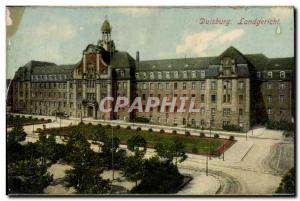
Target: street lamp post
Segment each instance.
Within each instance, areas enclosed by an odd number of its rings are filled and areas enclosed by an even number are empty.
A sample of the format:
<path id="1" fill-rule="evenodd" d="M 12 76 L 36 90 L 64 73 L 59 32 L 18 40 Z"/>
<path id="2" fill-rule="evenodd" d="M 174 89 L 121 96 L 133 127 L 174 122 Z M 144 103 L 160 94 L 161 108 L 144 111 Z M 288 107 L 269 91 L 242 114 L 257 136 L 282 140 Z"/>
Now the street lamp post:
<path id="1" fill-rule="evenodd" d="M 208 155 L 207 153 L 206 162 L 206 176 L 208 176 Z"/>
<path id="2" fill-rule="evenodd" d="M 225 147 L 223 142 L 223 150 L 222 148 L 223 152 L 223 162 L 225 158 Z"/>
<path id="3" fill-rule="evenodd" d="M 211 161 L 211 129 L 212 119 L 210 119 L 210 133 L 209 146 L 209 158 Z"/>

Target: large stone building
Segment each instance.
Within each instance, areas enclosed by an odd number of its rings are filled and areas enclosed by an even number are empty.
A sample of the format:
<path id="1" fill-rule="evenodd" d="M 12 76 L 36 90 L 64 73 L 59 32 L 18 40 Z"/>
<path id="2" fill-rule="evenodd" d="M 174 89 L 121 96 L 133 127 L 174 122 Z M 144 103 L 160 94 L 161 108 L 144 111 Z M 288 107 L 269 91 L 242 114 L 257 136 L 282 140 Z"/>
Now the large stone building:
<path id="1" fill-rule="evenodd" d="M 92 117 L 98 119 L 120 119 L 128 121 L 138 117 L 144 117 L 157 124 L 178 125 L 189 125 L 193 127 L 204 127 L 221 128 L 225 125 L 236 125 L 248 130 L 252 124 L 263 123 L 269 120 L 277 121 L 281 120 L 290 121 L 294 115 L 294 71 L 295 65 L 294 58 L 269 58 L 262 54 L 243 54 L 231 46 L 218 56 L 193 58 L 154 60 L 145 61 L 141 60 L 138 51 L 134 60 L 128 53 L 116 50 L 114 42 L 111 38 L 111 28 L 109 23 L 106 19 L 101 28 L 102 36 L 97 45 L 89 44 L 82 53 L 82 58 L 78 63 L 71 65 L 57 65 L 53 63 L 37 61 L 31 61 L 18 69 L 12 82 L 12 111 L 22 113 L 49 115 L 54 115 L 58 112 L 63 112 L 72 117 Z M 130 104 L 136 96 L 142 97 L 142 103 L 145 104 L 148 97 L 181 97 L 196 98 L 196 106 L 201 111 L 196 113 L 181 113 L 177 112 L 178 103 L 176 103 L 175 112 L 170 112 L 167 107 L 166 112 L 160 112 L 160 106 L 147 113 L 137 112 L 128 113 L 126 108 L 118 112 L 101 112 L 99 108 L 100 100 L 107 96 L 117 97 L 122 96 L 128 97 Z M 107 102 L 105 106 L 109 108 L 114 102 Z"/>

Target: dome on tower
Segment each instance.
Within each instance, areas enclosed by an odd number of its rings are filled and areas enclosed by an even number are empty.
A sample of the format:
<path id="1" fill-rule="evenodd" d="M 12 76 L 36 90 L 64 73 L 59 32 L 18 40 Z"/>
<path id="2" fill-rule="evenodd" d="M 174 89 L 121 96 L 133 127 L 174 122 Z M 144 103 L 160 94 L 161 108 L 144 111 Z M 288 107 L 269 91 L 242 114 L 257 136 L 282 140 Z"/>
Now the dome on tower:
<path id="1" fill-rule="evenodd" d="M 110 24 L 108 20 L 105 20 L 102 25 L 101 30 L 103 32 L 110 33 L 111 32 L 111 28 Z"/>

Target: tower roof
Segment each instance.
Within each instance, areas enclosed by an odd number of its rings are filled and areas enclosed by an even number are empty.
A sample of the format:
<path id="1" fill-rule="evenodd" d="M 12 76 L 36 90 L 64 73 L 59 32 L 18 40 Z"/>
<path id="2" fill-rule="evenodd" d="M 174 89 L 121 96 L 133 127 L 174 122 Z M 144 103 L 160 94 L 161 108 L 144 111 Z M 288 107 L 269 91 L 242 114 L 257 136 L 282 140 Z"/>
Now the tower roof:
<path id="1" fill-rule="evenodd" d="M 108 20 L 105 20 L 102 25 L 101 30 L 103 32 L 110 33 L 111 32 L 111 28 L 110 24 Z"/>

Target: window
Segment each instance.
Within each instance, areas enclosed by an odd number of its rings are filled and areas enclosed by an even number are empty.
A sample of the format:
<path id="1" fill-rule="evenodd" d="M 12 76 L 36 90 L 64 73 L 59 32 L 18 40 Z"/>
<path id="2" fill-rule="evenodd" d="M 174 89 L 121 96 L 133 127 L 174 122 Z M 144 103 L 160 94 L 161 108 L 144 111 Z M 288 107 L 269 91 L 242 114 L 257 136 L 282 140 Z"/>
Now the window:
<path id="1" fill-rule="evenodd" d="M 267 85 L 267 89 L 272 89 L 273 87 L 272 83 L 270 82 L 268 82 Z"/>
<path id="2" fill-rule="evenodd" d="M 183 82 L 183 90 L 186 90 L 186 84 L 187 83 Z"/>
<path id="3" fill-rule="evenodd" d="M 195 89 L 195 82 L 192 82 L 192 89 Z"/>
<path id="4" fill-rule="evenodd" d="M 273 111 L 272 112 L 272 108 L 268 108 L 267 111 L 268 115 L 271 115 Z"/>
<path id="5" fill-rule="evenodd" d="M 166 72 L 166 79 L 170 79 L 170 73 L 168 72 Z"/>
<path id="6" fill-rule="evenodd" d="M 285 71 L 280 71 L 280 78 L 285 78 Z"/>
<path id="7" fill-rule="evenodd" d="M 150 89 L 153 90 L 154 88 L 154 84 L 152 83 L 150 83 Z"/>
<path id="8" fill-rule="evenodd" d="M 230 121 L 223 121 L 223 126 L 225 126 L 230 125 Z"/>
<path id="9" fill-rule="evenodd" d="M 127 89 L 127 83 L 125 81 L 123 84 L 123 89 Z"/>
<path id="10" fill-rule="evenodd" d="M 261 78 L 261 72 L 257 72 L 257 78 Z"/>
<path id="11" fill-rule="evenodd" d="M 125 76 L 125 74 L 124 70 L 121 70 L 120 72 L 120 76 L 123 77 Z"/>
<path id="12" fill-rule="evenodd" d="M 203 107 L 202 106 L 200 110 L 201 114 L 201 115 L 205 115 L 205 108 Z"/>
<path id="13" fill-rule="evenodd" d="M 270 95 L 269 94 L 267 98 L 269 103 L 272 103 L 272 96 Z"/>
<path id="14" fill-rule="evenodd" d="M 139 73 L 135 73 L 137 80 L 139 77 Z"/>
<path id="15" fill-rule="evenodd" d="M 205 72 L 206 71 L 202 70 L 200 72 L 200 78 L 203 79 L 205 78 Z"/>
<path id="16" fill-rule="evenodd" d="M 239 115 L 242 116 L 243 114 L 243 109 L 239 109 Z"/>
<path id="17" fill-rule="evenodd" d="M 162 79 L 162 73 L 160 72 L 158 72 L 158 79 Z"/>
<path id="18" fill-rule="evenodd" d="M 225 80 L 223 84 L 223 88 L 226 89 L 231 89 L 231 82 L 229 80 Z"/>
<path id="19" fill-rule="evenodd" d="M 196 125 L 196 123 L 195 119 L 192 119 L 191 122 L 192 125 Z"/>
<path id="20" fill-rule="evenodd" d="M 240 81 L 239 84 L 239 89 L 242 90 L 244 89 L 244 81 Z"/>
<path id="21" fill-rule="evenodd" d="M 216 83 L 217 82 L 213 81 L 211 83 L 211 89 L 214 90 L 216 89 Z"/>
<path id="22" fill-rule="evenodd" d="M 224 94 L 223 97 L 223 102 L 226 103 L 230 103 L 231 99 L 230 94 Z"/>
<path id="23" fill-rule="evenodd" d="M 201 84 L 200 85 L 202 86 L 200 86 L 201 90 L 205 90 L 205 82 L 201 82 Z"/>
<path id="24" fill-rule="evenodd" d="M 143 85 L 143 89 L 147 89 L 147 84 L 145 82 Z"/>
<path id="25" fill-rule="evenodd" d="M 174 90 L 177 90 L 177 82 L 175 82 L 174 85 Z"/>
<path id="26" fill-rule="evenodd" d="M 200 100 L 203 104 L 205 101 L 205 95 L 203 94 L 201 94 L 200 99 Z"/>
<path id="27" fill-rule="evenodd" d="M 229 108 L 223 108 L 223 116 L 227 116 L 231 115 L 231 109 Z"/>
<path id="28" fill-rule="evenodd" d="M 243 95 L 239 95 L 239 104 L 243 103 Z"/>
<path id="29" fill-rule="evenodd" d="M 178 78 L 178 71 L 175 71 L 174 74 L 174 78 Z"/>
<path id="30" fill-rule="evenodd" d="M 154 73 L 152 72 L 150 72 L 150 79 L 154 79 Z"/>
<path id="31" fill-rule="evenodd" d="M 211 115 L 215 115 L 216 111 L 216 109 L 215 108 L 211 108 Z"/>
<path id="32" fill-rule="evenodd" d="M 231 70 L 227 68 L 225 70 L 225 76 L 230 76 Z"/>
<path id="33" fill-rule="evenodd" d="M 285 100 L 284 95 L 280 95 L 279 97 L 280 103 L 284 103 Z"/>
<path id="34" fill-rule="evenodd" d="M 166 89 L 170 89 L 170 85 L 168 81 L 166 84 Z"/>
<path id="35" fill-rule="evenodd" d="M 269 71 L 267 74 L 268 78 L 272 78 L 272 71 Z"/>
<path id="36" fill-rule="evenodd" d="M 161 83 L 158 83 L 158 89 L 162 89 L 162 87 Z"/>
<path id="37" fill-rule="evenodd" d="M 280 109 L 280 115 L 286 114 L 285 113 L 285 109 L 281 108 Z"/>
<path id="38" fill-rule="evenodd" d="M 282 90 L 286 89 L 285 88 L 285 83 L 280 83 L 279 85 L 279 89 Z"/>
<path id="39" fill-rule="evenodd" d="M 214 103 L 216 102 L 216 95 L 211 95 L 211 102 Z"/>
<path id="40" fill-rule="evenodd" d="M 196 78 L 196 72 L 194 71 L 192 71 L 192 78 Z"/>
<path id="41" fill-rule="evenodd" d="M 147 77 L 146 73 L 144 72 L 143 74 L 143 78 L 146 79 Z"/>
<path id="42" fill-rule="evenodd" d="M 183 78 L 187 78 L 187 72 L 185 70 L 183 73 Z"/>

